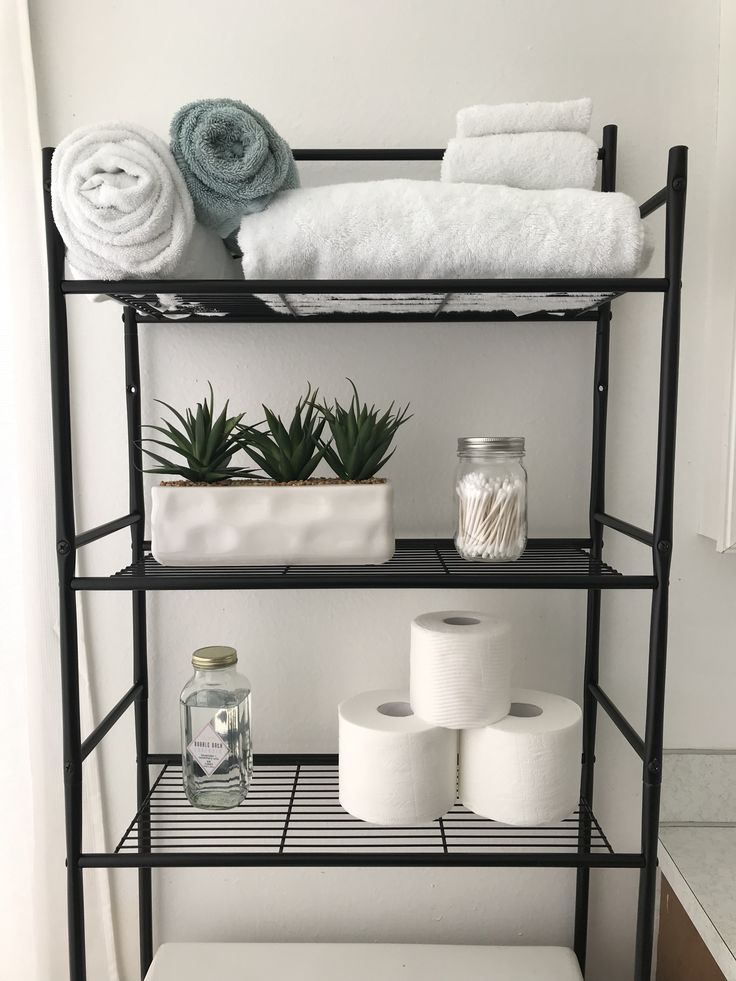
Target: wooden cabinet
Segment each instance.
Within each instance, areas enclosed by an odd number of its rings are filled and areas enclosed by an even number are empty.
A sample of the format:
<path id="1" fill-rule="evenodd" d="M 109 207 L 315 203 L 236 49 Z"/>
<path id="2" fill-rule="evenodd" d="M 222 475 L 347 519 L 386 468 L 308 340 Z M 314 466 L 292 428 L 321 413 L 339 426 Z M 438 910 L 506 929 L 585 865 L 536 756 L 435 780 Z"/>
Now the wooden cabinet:
<path id="1" fill-rule="evenodd" d="M 656 981 L 726 981 L 725 977 L 707 948 L 705 943 L 666 879 L 662 877 L 659 930 L 657 953 Z"/>

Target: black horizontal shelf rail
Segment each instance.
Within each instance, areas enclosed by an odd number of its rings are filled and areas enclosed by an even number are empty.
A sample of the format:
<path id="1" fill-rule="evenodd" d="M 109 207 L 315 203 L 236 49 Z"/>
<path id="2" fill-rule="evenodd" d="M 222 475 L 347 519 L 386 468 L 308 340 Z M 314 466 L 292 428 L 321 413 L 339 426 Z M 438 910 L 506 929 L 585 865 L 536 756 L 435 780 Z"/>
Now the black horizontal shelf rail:
<path id="1" fill-rule="evenodd" d="M 256 756 L 253 781 L 245 802 L 230 811 L 204 811 L 191 807 L 183 791 L 180 758 L 170 754 L 158 757 L 163 767 L 150 792 L 112 854 L 81 854 L 81 866 L 131 867 L 239 865 L 260 866 L 353 866 L 362 864 L 400 866 L 640 867 L 642 857 L 636 853 L 616 854 L 590 808 L 583 801 L 574 816 L 560 822 L 533 828 L 514 828 L 481 818 L 457 803 L 443 818 L 425 826 L 384 827 L 368 824 L 349 815 L 339 804 L 337 759 L 336 755 Z M 587 847 L 580 850 L 581 834 Z"/>
<path id="2" fill-rule="evenodd" d="M 385 280 L 228 280 L 204 281 L 155 280 L 98 281 L 64 280 L 61 285 L 66 294 L 104 294 L 126 306 L 134 308 L 141 323 L 197 322 L 202 323 L 361 323 L 554 322 L 596 322 L 598 308 L 627 292 L 664 292 L 667 280 L 652 278 L 620 279 L 534 279 Z M 270 306 L 264 299 L 270 295 L 279 301 Z"/>
<path id="3" fill-rule="evenodd" d="M 317 149 L 304 148 L 292 150 L 293 155 L 296 161 L 441 161 L 446 151 L 445 148 L 334 148 Z M 604 159 L 604 148 L 598 148 L 598 159 Z"/>
<path id="4" fill-rule="evenodd" d="M 531 539 L 522 557 L 515 562 L 477 563 L 461 559 L 450 539 L 399 539 L 393 559 L 383 565 L 202 567 L 192 566 L 162 567 L 149 555 L 112 575 L 75 577 L 70 585 L 76 590 L 336 589 L 347 588 L 581 588 L 652 589 L 657 585 L 654 575 L 623 575 L 605 562 L 589 555 L 589 539 Z"/>
<path id="5" fill-rule="evenodd" d="M 184 296 L 248 297 L 254 294 L 391 294 L 412 293 L 435 294 L 460 293 L 565 295 L 583 293 L 622 294 L 628 292 L 666 292 L 669 280 L 659 277 L 621 278 L 504 278 L 448 279 L 368 279 L 250 280 L 246 282 L 235 280 L 62 280 L 61 289 L 64 294 L 125 294 L 160 293 Z"/>
<path id="6" fill-rule="evenodd" d="M 468 868 L 489 867 L 581 868 L 641 868 L 644 864 L 642 854 L 638 852 L 605 853 L 499 852 L 492 854 L 457 853 L 446 855 L 418 851 L 411 854 L 375 851 L 370 852 L 338 853 L 284 853 L 275 855 L 236 852 L 144 853 L 80 853 L 78 868 L 143 868 L 226 867 L 310 867 L 315 868 L 338 867 L 464 867 Z"/>
<path id="7" fill-rule="evenodd" d="M 441 161 L 445 152 L 445 148 L 314 148 L 293 149 L 294 159 L 298 161 L 378 161 Z"/>

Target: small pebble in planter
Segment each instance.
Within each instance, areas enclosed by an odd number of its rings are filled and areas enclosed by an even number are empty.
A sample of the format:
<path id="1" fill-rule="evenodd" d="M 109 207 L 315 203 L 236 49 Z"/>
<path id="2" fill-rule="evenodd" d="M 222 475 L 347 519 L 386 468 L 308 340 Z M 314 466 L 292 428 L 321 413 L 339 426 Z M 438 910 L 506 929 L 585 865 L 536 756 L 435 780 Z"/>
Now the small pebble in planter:
<path id="1" fill-rule="evenodd" d="M 520 437 L 462 437 L 458 442 L 459 462 L 455 489 L 458 505 L 458 519 L 455 546 L 460 556 L 468 560 L 496 562 L 517 560 L 522 554 L 527 542 L 526 492 L 526 472 L 521 461 L 524 455 L 524 439 Z"/>

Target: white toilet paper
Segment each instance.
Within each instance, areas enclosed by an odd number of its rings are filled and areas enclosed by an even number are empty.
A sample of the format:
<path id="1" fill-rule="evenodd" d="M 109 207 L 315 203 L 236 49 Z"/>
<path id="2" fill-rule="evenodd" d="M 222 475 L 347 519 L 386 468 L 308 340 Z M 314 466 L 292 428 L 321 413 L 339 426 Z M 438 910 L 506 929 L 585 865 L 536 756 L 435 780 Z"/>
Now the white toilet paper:
<path id="1" fill-rule="evenodd" d="M 455 804 L 457 780 L 457 733 L 436 727 L 418 718 L 412 711 L 407 692 L 398 690 L 379 690 L 363 693 L 343 701 L 339 706 L 339 800 L 345 810 L 364 821 L 384 825 L 410 825 L 431 822 L 441 816 Z"/>
<path id="2" fill-rule="evenodd" d="M 410 698 L 412 708 L 419 717 L 436 725 L 456 729 L 484 726 L 502 719 L 509 711 L 511 699 L 511 677 L 510 628 L 508 623 L 480 612 L 447 611 L 424 614 L 416 618 L 411 625 Z"/>
<path id="3" fill-rule="evenodd" d="M 524 689 L 513 689 L 510 714 L 499 722 L 481 729 L 469 729 L 461 733 L 459 796 L 465 806 L 481 816 L 507 824 L 519 826 L 535 826 L 557 821 L 570 815 L 579 802 L 582 712 L 577 704 L 559 695 Z"/>

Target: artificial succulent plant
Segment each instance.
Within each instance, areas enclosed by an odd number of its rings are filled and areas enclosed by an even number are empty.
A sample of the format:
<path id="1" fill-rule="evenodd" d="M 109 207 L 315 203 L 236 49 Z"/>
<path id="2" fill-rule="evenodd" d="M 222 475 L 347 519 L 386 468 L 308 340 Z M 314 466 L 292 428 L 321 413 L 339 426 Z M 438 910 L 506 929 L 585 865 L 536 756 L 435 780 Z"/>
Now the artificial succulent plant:
<path id="1" fill-rule="evenodd" d="M 179 425 L 162 418 L 163 426 L 153 425 L 144 427 L 163 435 L 165 439 L 152 437 L 144 439 L 144 443 L 153 443 L 176 455 L 175 459 L 169 459 L 143 446 L 143 451 L 160 465 L 147 469 L 149 473 L 176 476 L 194 483 L 215 483 L 239 477 L 252 477 L 253 470 L 231 465 L 232 458 L 240 446 L 237 430 L 244 413 L 228 416 L 228 401 L 219 415 L 215 416 L 213 388 L 209 383 L 209 397 L 198 403 L 195 409 L 187 408 L 183 414 L 166 402 L 156 400 L 173 414 Z"/>
<path id="2" fill-rule="evenodd" d="M 309 385 L 306 395 L 299 398 L 288 427 L 277 414 L 263 404 L 266 421 L 255 426 L 239 425 L 238 438 L 243 449 L 268 477 L 279 483 L 308 480 L 323 457 L 326 448 L 321 440 L 326 421 L 316 404 L 318 390 L 312 391 Z"/>
<path id="3" fill-rule="evenodd" d="M 396 450 L 390 448 L 398 429 L 411 417 L 408 413 L 409 405 L 394 412 L 394 401 L 382 414 L 373 404 L 369 409 L 366 403 L 362 403 L 354 382 L 348 378 L 353 390 L 353 396 L 347 408 L 335 400 L 333 406 L 321 405 L 320 409 L 329 427 L 333 439 L 322 447 L 325 461 L 341 480 L 358 481 L 370 479 L 383 467 Z"/>

